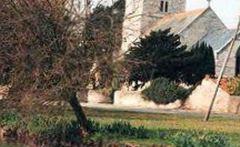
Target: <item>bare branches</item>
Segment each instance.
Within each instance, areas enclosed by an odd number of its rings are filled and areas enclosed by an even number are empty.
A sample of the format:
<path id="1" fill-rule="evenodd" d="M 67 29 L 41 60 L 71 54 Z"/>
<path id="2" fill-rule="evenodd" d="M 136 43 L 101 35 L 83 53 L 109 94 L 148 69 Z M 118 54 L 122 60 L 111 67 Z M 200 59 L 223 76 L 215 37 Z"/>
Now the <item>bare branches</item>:
<path id="1" fill-rule="evenodd" d="M 87 131 L 86 118 L 76 97 L 76 91 L 85 91 L 89 80 L 89 72 L 93 63 L 93 50 L 88 49 L 82 33 L 85 26 L 84 14 L 76 10 L 74 1 L 70 0 L 16 0 L 12 1 L 4 0 L 0 2 L 1 10 L 1 19 L 0 26 L 1 30 L 0 37 L 1 41 L 0 62 L 0 80 L 1 84 L 7 84 L 11 85 L 9 92 L 9 100 L 13 100 L 13 105 L 21 105 L 24 99 L 38 100 L 39 101 L 50 99 L 67 101 L 72 107 L 81 126 L 84 131 Z"/>
<path id="2" fill-rule="evenodd" d="M 14 85 L 24 85 L 20 87 L 27 89 L 36 87 L 38 88 L 44 88 L 48 90 L 50 85 L 53 83 L 50 81 L 59 76 L 68 78 L 68 80 L 64 79 L 64 78 L 58 82 L 61 86 L 70 84 L 72 79 L 71 78 L 72 73 L 66 74 L 64 77 L 65 70 L 69 68 L 69 64 L 73 65 L 77 68 L 83 68 L 87 67 L 81 65 L 89 63 L 89 59 L 84 59 L 90 57 L 90 53 L 84 56 L 83 57 L 79 50 L 84 47 L 80 45 L 82 41 L 81 37 L 82 35 L 80 31 L 75 31 L 74 27 L 79 26 L 83 27 L 84 21 L 81 13 L 77 13 L 74 15 L 68 15 L 69 10 L 67 8 L 66 4 L 70 4 L 70 2 L 66 0 L 38 0 L 34 1 L 30 0 L 25 0 L 5 1 L 5 0 L 1 2 L 3 6 L 3 22 L 0 24 L 4 31 L 8 31 L 8 36 L 5 32 L 1 36 L 2 40 L 1 47 L 2 48 L 0 56 L 1 60 L 1 72 L 8 71 L 8 74 L 15 75 L 9 78 L 8 82 Z M 84 76 L 88 69 L 78 70 L 79 77 Z M 80 59 L 83 58 L 82 62 L 72 61 L 70 62 L 68 58 L 74 58 L 72 57 Z M 40 85 L 42 86 L 32 86 L 32 84 Z M 82 56 L 81 57 L 77 57 L 76 53 Z M 15 83 L 19 83 L 20 80 L 22 84 L 14 84 Z M 12 64 L 11 70 L 9 69 Z M 70 86 L 74 88 L 74 85 Z M 20 88 L 16 88 L 16 91 Z"/>

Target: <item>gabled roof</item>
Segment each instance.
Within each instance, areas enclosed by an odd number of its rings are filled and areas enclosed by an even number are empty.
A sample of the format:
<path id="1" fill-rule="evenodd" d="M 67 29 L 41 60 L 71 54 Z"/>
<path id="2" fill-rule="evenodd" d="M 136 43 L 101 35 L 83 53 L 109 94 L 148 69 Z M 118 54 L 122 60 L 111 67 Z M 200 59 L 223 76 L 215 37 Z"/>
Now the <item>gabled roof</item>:
<path id="1" fill-rule="evenodd" d="M 170 28 L 173 33 L 178 34 L 187 27 L 196 19 L 202 14 L 206 11 L 208 10 L 208 8 L 206 9 L 199 9 L 192 11 L 182 12 L 184 13 L 169 14 L 165 16 L 155 23 L 150 27 L 149 28 L 151 29 L 146 30 L 144 34 L 145 35 L 149 34 L 152 30 L 157 30 L 162 29 L 162 30 Z"/>
<path id="2" fill-rule="evenodd" d="M 218 52 L 222 50 L 224 48 L 230 43 L 233 38 L 235 34 L 235 31 L 237 30 L 231 30 L 225 29 L 227 30 L 220 30 L 210 33 L 209 33 L 202 38 L 199 42 L 204 42 L 211 46 L 216 52 Z"/>
<path id="3" fill-rule="evenodd" d="M 208 10 L 215 12 L 209 7 L 204 9 L 199 9 L 191 11 L 183 12 L 181 13 L 169 14 L 165 16 L 152 25 L 149 29 L 145 31 L 144 35 L 148 35 L 151 31 L 160 29 L 163 30 L 170 28 L 171 28 L 171 32 L 175 34 L 179 34 L 182 32 L 189 26 L 197 19 L 201 17 L 205 12 L 210 11 Z M 235 30 L 230 30 L 225 27 L 225 29 L 214 30 L 214 31 L 211 30 L 201 38 L 200 37 L 198 42 L 203 42 L 204 42 L 212 46 L 213 49 L 217 52 L 221 51 L 221 50 L 227 46 L 232 39 L 234 35 Z M 192 44 L 190 43 L 189 49 L 190 47 L 191 49 L 191 45 L 195 45 L 197 42 L 192 42 Z M 224 26 L 223 22 L 219 19 Z"/>

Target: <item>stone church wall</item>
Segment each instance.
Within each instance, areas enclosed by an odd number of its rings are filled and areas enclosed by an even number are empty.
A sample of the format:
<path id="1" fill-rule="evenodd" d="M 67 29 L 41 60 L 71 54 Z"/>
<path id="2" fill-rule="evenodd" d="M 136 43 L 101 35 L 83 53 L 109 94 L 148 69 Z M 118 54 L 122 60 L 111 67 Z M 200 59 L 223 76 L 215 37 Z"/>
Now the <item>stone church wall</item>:
<path id="1" fill-rule="evenodd" d="M 220 29 L 226 29 L 223 23 L 220 22 L 219 19 L 215 13 L 209 8 L 204 11 L 201 15 L 203 15 L 199 17 L 191 24 L 180 33 L 182 43 L 191 46 L 197 43 L 199 40 L 212 31 L 214 31 Z M 212 21 L 209 21 L 210 20 Z"/>
<path id="2" fill-rule="evenodd" d="M 133 42 L 136 42 L 141 35 L 156 21 L 160 19 L 164 15 L 170 13 L 176 13 L 185 11 L 186 1 L 187 0 L 163 0 L 169 2 L 169 6 L 168 7 L 169 11 L 167 12 L 161 12 L 160 9 L 160 4 L 161 0 L 126 0 L 126 9 L 124 21 L 123 26 L 123 34 L 122 32 L 123 37 L 122 50 L 123 52 L 127 51 L 130 46 L 131 46 Z"/>
<path id="3" fill-rule="evenodd" d="M 122 52 L 126 52 L 128 49 L 132 44 L 134 42 L 138 39 L 141 34 L 141 24 L 143 4 L 143 0 L 126 0 L 126 7 L 124 20 L 123 24 L 122 41 Z"/>
<path id="4" fill-rule="evenodd" d="M 233 47 L 233 49 L 227 64 L 225 71 L 224 76 L 231 77 L 235 76 L 236 72 L 236 67 L 237 65 L 236 60 L 236 56 L 238 49 L 238 48 L 240 45 L 240 41 L 238 41 L 240 40 L 236 41 Z M 218 53 L 217 52 L 216 60 L 215 65 L 216 63 L 216 75 L 218 75 L 219 74 L 223 64 L 228 52 L 228 50 L 230 47 L 230 42 L 229 45 L 224 48 L 223 50 Z"/>
<path id="5" fill-rule="evenodd" d="M 163 15 L 170 13 L 176 13 L 185 11 L 186 0 L 162 0 L 169 2 L 169 9 L 168 13 L 160 11 L 160 4 L 161 0 L 126 0 L 126 6 L 125 19 L 123 24 L 122 41 L 122 52 L 126 52 L 132 44 L 134 42 L 138 41 L 142 34 L 152 26 L 155 22 L 160 20 Z M 204 11 L 202 15 L 196 19 L 186 28 L 182 27 L 183 31 L 179 34 L 181 38 L 181 42 L 190 46 L 194 45 L 206 35 L 215 31 L 227 29 L 225 25 L 221 22 L 215 12 L 209 8 Z M 236 54 L 238 46 L 235 46 L 234 49 L 235 49 L 231 55 L 228 63 L 226 69 L 225 76 L 234 76 L 236 72 Z M 224 50 L 218 53 L 215 53 L 216 75 L 219 73 L 225 57 L 227 53 L 227 46 Z M 240 41 L 238 41 L 239 46 L 240 45 Z"/>
<path id="6" fill-rule="evenodd" d="M 185 11 L 186 1 L 187 0 L 145 0 L 143 6 L 144 4 L 143 10 L 143 14 L 141 23 L 142 25 L 142 31 L 145 32 L 147 28 L 148 30 L 150 25 L 151 27 L 152 25 L 156 20 L 158 20 L 164 15 L 172 13 L 178 13 L 183 12 Z M 161 12 L 160 9 L 160 5 L 161 1 L 168 2 L 168 12 Z M 164 9 L 165 11 L 165 7 L 164 5 Z"/>
<path id="7" fill-rule="evenodd" d="M 207 112 L 214 94 L 215 89 L 216 87 L 216 83 L 211 79 L 204 79 L 200 85 L 195 89 L 186 101 L 183 107 L 189 110 L 193 110 L 201 112 Z M 213 108 L 213 111 L 217 113 L 240 113 L 239 109 L 240 105 L 240 98 L 237 96 L 230 96 L 227 92 L 220 88 L 219 89 Z"/>

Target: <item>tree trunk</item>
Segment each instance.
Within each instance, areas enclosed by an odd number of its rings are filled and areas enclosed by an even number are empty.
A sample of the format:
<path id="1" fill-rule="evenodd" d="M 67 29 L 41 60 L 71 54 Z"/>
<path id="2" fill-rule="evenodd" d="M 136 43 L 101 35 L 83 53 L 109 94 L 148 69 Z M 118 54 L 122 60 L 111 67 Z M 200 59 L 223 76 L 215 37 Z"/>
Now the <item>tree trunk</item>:
<path id="1" fill-rule="evenodd" d="M 74 112 L 77 119 L 77 120 L 81 126 L 81 128 L 84 134 L 87 134 L 88 132 L 88 126 L 87 122 L 88 124 L 87 118 L 78 100 L 76 96 L 76 92 L 75 94 L 71 95 L 69 102 Z"/>

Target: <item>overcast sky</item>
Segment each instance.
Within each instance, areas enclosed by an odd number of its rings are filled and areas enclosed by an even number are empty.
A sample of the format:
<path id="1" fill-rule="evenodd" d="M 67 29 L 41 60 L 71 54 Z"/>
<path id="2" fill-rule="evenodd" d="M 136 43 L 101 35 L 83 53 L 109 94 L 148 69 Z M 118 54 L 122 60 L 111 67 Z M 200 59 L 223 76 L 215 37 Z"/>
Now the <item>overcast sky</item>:
<path id="1" fill-rule="evenodd" d="M 230 28 L 236 28 L 237 23 L 239 15 L 240 15 L 240 0 L 212 0 L 211 5 L 212 7 L 225 24 Z M 204 8 L 207 7 L 207 0 L 187 0 L 187 10 L 191 10 L 200 8 Z M 108 4 L 112 2 L 112 0 L 105 0 L 105 3 L 109 3 Z M 98 0 L 94 0 L 95 2 L 100 1 Z"/>
<path id="2" fill-rule="evenodd" d="M 230 28 L 236 28 L 237 23 L 240 15 L 240 0 L 212 0 L 211 5 L 212 7 L 225 24 Z M 207 5 L 208 5 L 206 0 L 187 0 L 187 10 L 191 10 L 194 9 L 207 7 Z"/>

